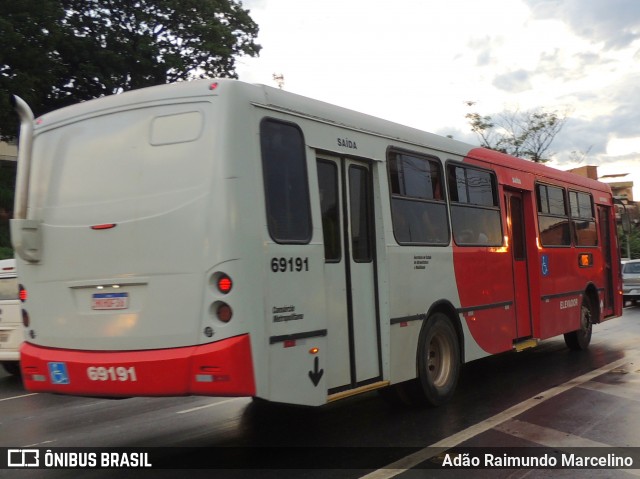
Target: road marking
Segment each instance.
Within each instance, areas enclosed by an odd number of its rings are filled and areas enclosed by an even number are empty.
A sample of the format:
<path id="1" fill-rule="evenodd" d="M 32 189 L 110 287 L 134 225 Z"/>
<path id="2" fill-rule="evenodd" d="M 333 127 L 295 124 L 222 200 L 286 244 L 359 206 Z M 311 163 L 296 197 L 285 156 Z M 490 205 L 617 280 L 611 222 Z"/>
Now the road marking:
<path id="1" fill-rule="evenodd" d="M 615 396 L 634 401 L 640 401 L 640 398 L 638 392 L 638 388 L 625 387 L 625 383 L 619 384 L 610 384 L 593 381 L 593 382 L 586 383 L 579 386 L 581 388 L 599 392 L 610 395 Z"/>
<path id="2" fill-rule="evenodd" d="M 218 402 L 205 405 L 185 410 L 179 411 L 175 414 L 184 414 L 204 409 L 214 407 L 233 402 L 234 402 L 239 400 L 243 398 L 231 398 L 233 399 L 229 399 Z"/>
<path id="3" fill-rule="evenodd" d="M 611 370 L 634 361 L 639 356 L 636 354 L 608 364 L 596 370 L 586 373 L 563 384 L 549 389 L 541 393 L 483 421 L 437 442 L 382 468 L 361 477 L 361 479 L 389 479 L 403 473 L 419 464 L 428 460 L 438 453 L 434 449 L 439 450 L 452 448 L 515 417 L 547 400 L 588 381 Z"/>
<path id="4" fill-rule="evenodd" d="M 495 429 L 515 437 L 522 438 L 540 445 L 553 448 L 570 448 L 587 447 L 602 448 L 611 447 L 611 445 L 595 441 L 568 433 L 523 421 L 511 419 L 495 427 Z"/>
<path id="5" fill-rule="evenodd" d="M 17 396 L 0 399 L 0 402 L 16 399 L 27 397 L 39 394 L 40 393 L 29 393 L 31 394 L 26 394 Z"/>

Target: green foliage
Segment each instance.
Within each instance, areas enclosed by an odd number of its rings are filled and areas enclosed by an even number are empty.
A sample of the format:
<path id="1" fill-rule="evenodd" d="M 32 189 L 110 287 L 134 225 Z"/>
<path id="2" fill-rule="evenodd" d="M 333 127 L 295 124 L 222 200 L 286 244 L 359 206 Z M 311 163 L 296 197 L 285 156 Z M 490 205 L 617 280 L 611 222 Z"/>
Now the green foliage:
<path id="1" fill-rule="evenodd" d="M 259 28 L 238 0 L 0 0 L 0 132 L 1 138 L 13 138 L 17 133 L 18 121 L 9 103 L 9 94 L 17 94 L 26 100 L 37 115 L 77 102 L 136 88 L 196 78 L 215 77 L 235 77 L 235 58 L 242 55 L 257 56 L 261 47 L 254 42 Z"/>
<path id="2" fill-rule="evenodd" d="M 469 113 L 465 116 L 469 122 L 471 129 L 478 137 L 482 146 L 488 148 L 515 156 L 529 159 L 536 162 L 543 162 L 548 160 L 550 156 L 547 152 L 555 137 L 564 124 L 566 117 L 560 115 L 556 112 L 547 112 L 539 109 L 522 112 L 518 110 L 501 112 L 495 119 L 487 115 L 483 116 L 476 112 Z"/>
<path id="3" fill-rule="evenodd" d="M 618 228 L 618 239 L 621 257 L 627 258 L 627 239 L 630 246 L 630 259 L 640 259 L 640 228 L 633 226 L 628 236 L 624 231 L 620 225 Z"/>

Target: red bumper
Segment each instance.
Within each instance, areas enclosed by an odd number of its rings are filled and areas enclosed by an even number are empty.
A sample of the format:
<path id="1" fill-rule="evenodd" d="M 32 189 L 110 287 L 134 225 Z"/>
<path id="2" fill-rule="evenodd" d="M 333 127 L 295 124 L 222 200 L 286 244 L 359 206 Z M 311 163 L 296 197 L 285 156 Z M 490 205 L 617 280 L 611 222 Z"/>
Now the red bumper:
<path id="1" fill-rule="evenodd" d="M 255 385 L 249 336 L 243 335 L 206 345 L 160 350 L 109 352 L 100 351 L 94 352 L 47 348 L 24 343 L 21 350 L 21 364 L 24 384 L 28 391 L 105 397 L 203 395 L 210 396 L 255 396 Z"/>

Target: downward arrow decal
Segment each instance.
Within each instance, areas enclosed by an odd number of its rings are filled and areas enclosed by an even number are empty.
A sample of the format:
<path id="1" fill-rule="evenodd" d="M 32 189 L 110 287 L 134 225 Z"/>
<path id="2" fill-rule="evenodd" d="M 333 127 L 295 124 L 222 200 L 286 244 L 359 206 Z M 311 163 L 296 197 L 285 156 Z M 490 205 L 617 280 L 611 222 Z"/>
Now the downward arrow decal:
<path id="1" fill-rule="evenodd" d="M 319 370 L 319 358 L 315 356 L 314 361 L 314 369 L 313 371 L 309 371 L 309 377 L 314 385 L 314 387 L 317 387 L 323 375 L 324 370 L 322 369 Z"/>

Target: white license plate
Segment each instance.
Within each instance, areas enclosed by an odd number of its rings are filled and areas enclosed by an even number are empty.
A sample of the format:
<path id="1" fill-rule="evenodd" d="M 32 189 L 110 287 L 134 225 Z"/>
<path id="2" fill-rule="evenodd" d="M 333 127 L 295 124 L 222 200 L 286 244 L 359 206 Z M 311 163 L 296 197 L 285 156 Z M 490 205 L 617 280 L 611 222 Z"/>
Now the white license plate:
<path id="1" fill-rule="evenodd" d="M 129 301 L 128 293 L 97 293 L 92 295 L 92 310 L 118 310 L 127 309 Z"/>

